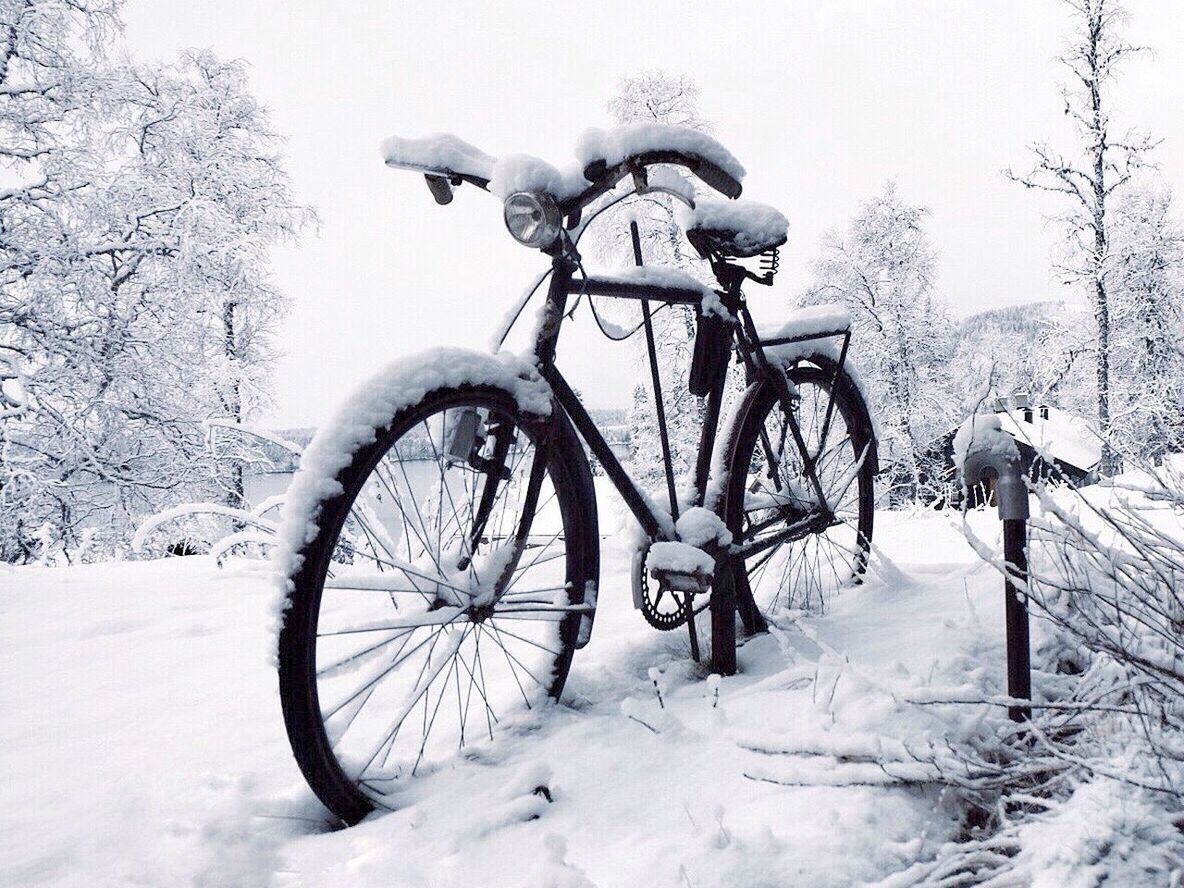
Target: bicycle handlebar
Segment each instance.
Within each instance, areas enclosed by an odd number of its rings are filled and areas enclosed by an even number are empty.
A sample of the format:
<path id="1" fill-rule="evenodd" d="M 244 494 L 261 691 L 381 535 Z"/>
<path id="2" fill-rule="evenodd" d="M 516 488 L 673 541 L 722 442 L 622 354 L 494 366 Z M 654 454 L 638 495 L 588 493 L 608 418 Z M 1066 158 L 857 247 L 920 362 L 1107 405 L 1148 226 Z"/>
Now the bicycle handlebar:
<path id="1" fill-rule="evenodd" d="M 651 165 L 664 164 L 683 166 L 707 185 L 729 198 L 738 198 L 742 191 L 740 182 L 717 165 L 703 157 L 680 151 L 650 151 L 630 156 L 614 167 L 609 167 L 604 160 L 593 161 L 584 170 L 584 177 L 594 184 L 610 176 L 613 182 L 604 190 L 609 190 L 626 175 Z"/>

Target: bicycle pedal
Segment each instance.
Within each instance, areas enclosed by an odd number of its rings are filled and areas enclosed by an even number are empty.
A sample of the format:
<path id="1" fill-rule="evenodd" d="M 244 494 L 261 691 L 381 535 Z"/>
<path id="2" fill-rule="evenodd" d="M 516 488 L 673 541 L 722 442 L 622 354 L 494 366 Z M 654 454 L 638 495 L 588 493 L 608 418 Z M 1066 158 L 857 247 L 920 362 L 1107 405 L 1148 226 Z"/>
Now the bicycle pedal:
<path id="1" fill-rule="evenodd" d="M 700 594 L 706 593 L 710 589 L 712 576 L 699 571 L 685 572 L 653 567 L 650 572 L 651 577 L 658 583 L 660 589 L 683 593 Z"/>

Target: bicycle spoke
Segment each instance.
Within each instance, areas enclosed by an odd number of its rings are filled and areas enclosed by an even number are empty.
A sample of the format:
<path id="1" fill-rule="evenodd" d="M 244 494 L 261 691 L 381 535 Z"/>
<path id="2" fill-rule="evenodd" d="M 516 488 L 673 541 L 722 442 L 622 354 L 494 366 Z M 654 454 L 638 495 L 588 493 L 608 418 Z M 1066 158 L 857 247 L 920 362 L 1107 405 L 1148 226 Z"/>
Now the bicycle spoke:
<path id="1" fill-rule="evenodd" d="M 398 639 L 407 637 L 414 633 L 415 629 L 410 629 L 400 632 L 396 632 L 389 637 L 373 644 L 362 650 L 342 658 L 324 667 L 318 668 L 317 677 L 329 677 L 335 675 L 344 667 L 370 655 Z"/>

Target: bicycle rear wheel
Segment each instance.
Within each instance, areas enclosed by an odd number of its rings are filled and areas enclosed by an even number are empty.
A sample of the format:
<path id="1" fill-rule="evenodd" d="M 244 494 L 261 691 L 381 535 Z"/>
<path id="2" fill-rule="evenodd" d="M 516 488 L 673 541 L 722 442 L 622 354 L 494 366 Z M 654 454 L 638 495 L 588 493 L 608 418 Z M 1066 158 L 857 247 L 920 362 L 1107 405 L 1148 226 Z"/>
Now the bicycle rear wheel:
<path id="1" fill-rule="evenodd" d="M 394 807 L 393 795 L 407 778 L 433 768 L 477 740 L 491 739 L 508 714 L 560 696 L 584 620 L 593 616 L 597 555 L 588 544 L 597 520 L 571 449 L 557 446 L 570 426 L 523 415 L 510 395 L 498 389 L 462 387 L 435 391 L 397 415 L 336 477 L 343 491 L 322 505 L 313 537 L 302 550 L 279 640 L 279 676 L 284 718 L 293 753 L 313 791 L 330 810 L 352 825 L 375 807 Z"/>
<path id="2" fill-rule="evenodd" d="M 827 503 L 828 520 L 818 522 L 818 496 L 805 470 L 803 454 L 794 441 L 783 405 L 774 387 L 765 382 L 751 388 L 740 408 L 739 425 L 731 440 L 730 473 L 725 514 L 736 544 L 759 550 L 732 563 L 740 608 L 750 599 L 766 614 L 781 608 L 821 608 L 836 591 L 859 580 L 865 570 L 873 528 L 874 508 L 875 440 L 870 418 L 860 393 L 850 377 L 825 358 L 815 358 L 816 367 L 804 363 L 786 370 L 798 393 L 793 409 L 809 458 L 816 461 L 816 473 Z M 786 534 L 792 527 L 803 528 L 801 534 Z M 828 404 L 834 402 L 827 425 Z"/>

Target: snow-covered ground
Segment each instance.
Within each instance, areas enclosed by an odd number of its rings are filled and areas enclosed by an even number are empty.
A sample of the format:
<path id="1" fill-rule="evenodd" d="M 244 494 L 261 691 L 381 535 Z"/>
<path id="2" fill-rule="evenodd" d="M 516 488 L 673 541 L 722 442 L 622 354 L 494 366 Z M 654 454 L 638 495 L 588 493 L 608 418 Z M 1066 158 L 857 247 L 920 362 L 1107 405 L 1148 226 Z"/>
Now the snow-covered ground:
<path id="1" fill-rule="evenodd" d="M 967 547 L 948 513 L 878 514 L 878 557 L 869 583 L 843 593 L 823 615 L 782 619 L 773 633 L 753 639 L 739 651 L 742 673 L 716 685 L 690 666 L 684 632 L 657 634 L 631 609 L 626 553 L 606 537 L 606 574 L 593 641 L 577 655 L 563 705 L 533 712 L 488 745 L 412 783 L 398 811 L 334 832 L 292 762 L 285 738 L 269 649 L 270 581 L 246 566 L 221 570 L 202 557 L 69 568 L 0 569 L 0 760 L 5 802 L 0 816 L 0 885 L 416 886 L 835 886 L 875 882 L 929 854 L 959 829 L 957 809 L 939 794 L 902 783 L 915 767 L 904 750 L 940 737 L 951 725 L 907 699 L 970 685 L 997 693 L 1003 678 L 1001 581 Z M 993 517 L 975 515 L 980 536 L 994 538 Z M 662 669 L 663 710 L 648 672 Z"/>

